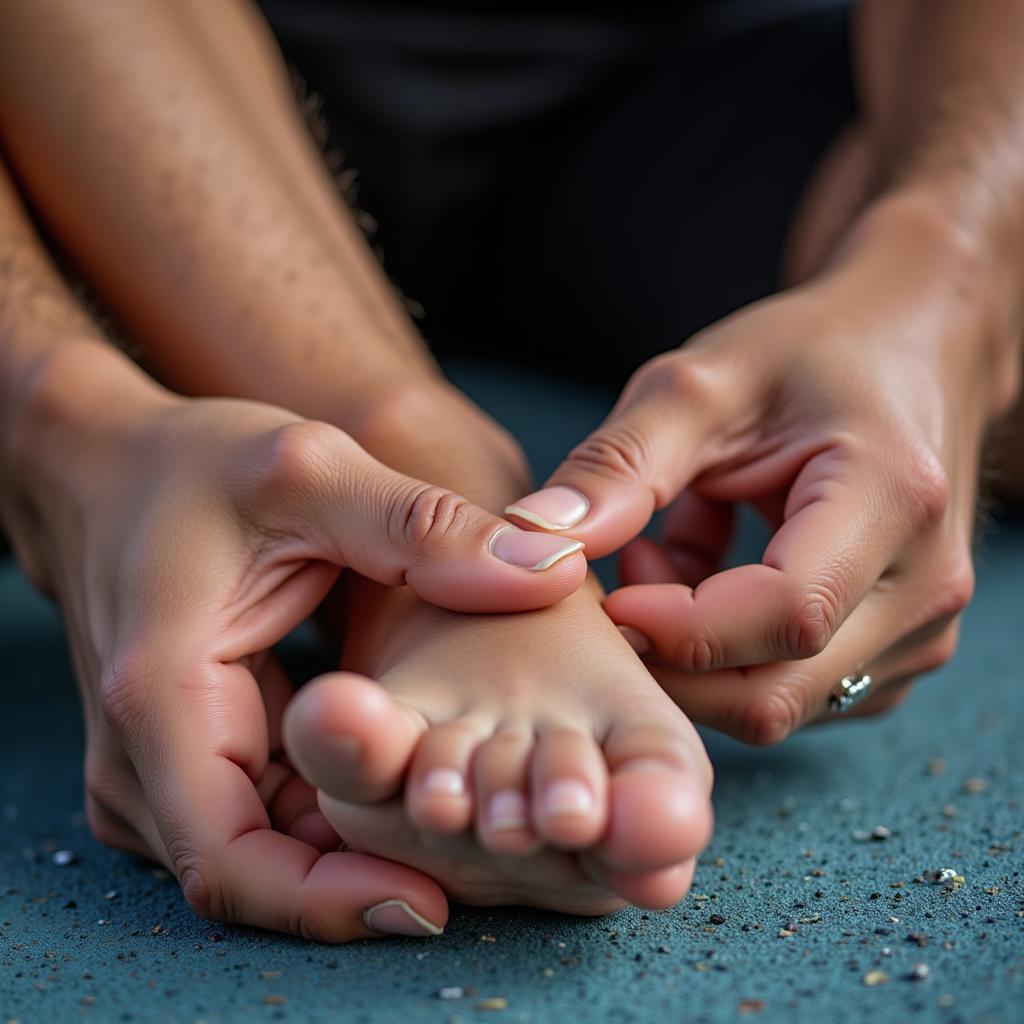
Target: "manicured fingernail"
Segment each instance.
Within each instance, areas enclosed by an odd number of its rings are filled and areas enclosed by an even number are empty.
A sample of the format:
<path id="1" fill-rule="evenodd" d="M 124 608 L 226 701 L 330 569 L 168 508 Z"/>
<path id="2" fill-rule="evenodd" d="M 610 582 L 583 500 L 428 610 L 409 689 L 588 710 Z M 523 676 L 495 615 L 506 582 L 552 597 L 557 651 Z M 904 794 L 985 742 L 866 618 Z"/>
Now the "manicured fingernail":
<path id="1" fill-rule="evenodd" d="M 435 795 L 462 796 L 465 792 L 465 783 L 462 774 L 456 770 L 448 768 L 441 768 L 433 770 L 426 775 L 422 784 L 422 790 L 426 793 Z"/>
<path id="2" fill-rule="evenodd" d="M 504 509 L 504 515 L 518 518 L 542 529 L 556 531 L 567 529 L 579 523 L 586 515 L 590 507 L 589 501 L 583 494 L 572 488 L 564 486 L 553 486 L 530 494 Z"/>
<path id="3" fill-rule="evenodd" d="M 619 625 L 618 628 L 623 637 L 638 656 L 643 657 L 651 652 L 652 646 L 645 636 L 633 627 L 625 625 Z"/>
<path id="4" fill-rule="evenodd" d="M 487 816 L 488 826 L 494 830 L 522 829 L 528 827 L 528 811 L 526 798 L 519 792 L 510 790 L 496 793 L 491 799 L 488 805 Z"/>
<path id="5" fill-rule="evenodd" d="M 589 788 L 583 783 L 573 780 L 566 780 L 552 783 L 546 790 L 543 797 L 542 810 L 545 817 L 552 817 L 568 815 L 586 815 L 592 812 L 594 807 L 594 798 Z"/>
<path id="6" fill-rule="evenodd" d="M 418 937 L 437 936 L 442 934 L 444 929 L 434 924 L 415 911 L 406 901 L 399 899 L 388 899 L 366 910 L 362 916 L 365 926 L 370 930 L 379 934 Z"/>
<path id="7" fill-rule="evenodd" d="M 579 541 L 521 530 L 511 525 L 499 529 L 492 537 L 489 546 L 490 553 L 503 562 L 534 571 L 542 571 L 550 568 L 562 559 L 583 549 L 584 545 Z"/>

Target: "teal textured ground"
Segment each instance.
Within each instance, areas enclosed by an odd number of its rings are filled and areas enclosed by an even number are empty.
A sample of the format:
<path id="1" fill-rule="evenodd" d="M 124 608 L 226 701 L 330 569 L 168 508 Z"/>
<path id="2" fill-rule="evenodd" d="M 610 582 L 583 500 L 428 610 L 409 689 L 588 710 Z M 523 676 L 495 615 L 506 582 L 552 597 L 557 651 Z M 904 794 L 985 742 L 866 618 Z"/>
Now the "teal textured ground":
<path id="1" fill-rule="evenodd" d="M 0 650 L 8 732 L 0 758 L 0 1020 L 181 1022 L 338 1021 L 426 1022 L 667 1021 L 908 1022 L 1012 1022 L 1024 1020 L 1024 682 L 1019 646 L 1024 632 L 1024 529 L 1003 525 L 982 546 L 977 596 L 966 617 L 961 650 L 952 666 L 921 684 L 906 705 L 886 719 L 806 732 L 773 751 L 753 751 L 709 737 L 718 770 L 716 839 L 702 859 L 693 892 L 678 908 L 662 913 L 632 911 L 595 921 L 517 910 L 454 910 L 448 932 L 437 940 L 370 942 L 332 949 L 252 930 L 215 926 L 191 916 L 170 880 L 137 861 L 103 849 L 91 840 L 81 815 L 79 718 L 58 620 L 9 564 L 0 571 Z M 566 396 L 543 382 L 506 376 L 501 383 L 463 369 L 458 379 L 491 399 L 489 404 L 528 442 L 541 471 L 601 413 L 598 396 Z M 956 891 L 914 880 L 925 871 L 955 867 L 966 882 Z M 879 825 L 891 831 L 888 838 L 862 841 L 853 834 Z M 62 848 L 75 852 L 74 863 L 58 866 L 51 855 Z M 868 986 L 863 979 L 877 970 L 890 980 Z M 441 989 L 462 990 L 459 998 L 439 999 Z"/>

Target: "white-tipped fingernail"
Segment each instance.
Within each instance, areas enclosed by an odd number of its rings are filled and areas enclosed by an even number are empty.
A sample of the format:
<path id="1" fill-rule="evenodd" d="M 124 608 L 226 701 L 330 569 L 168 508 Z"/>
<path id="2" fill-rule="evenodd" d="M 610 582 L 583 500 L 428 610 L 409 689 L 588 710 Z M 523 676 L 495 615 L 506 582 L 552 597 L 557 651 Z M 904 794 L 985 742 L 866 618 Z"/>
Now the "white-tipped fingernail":
<path id="1" fill-rule="evenodd" d="M 553 486 L 532 493 L 505 508 L 504 514 L 509 517 L 517 518 L 545 530 L 558 531 L 573 527 L 585 518 L 590 508 L 589 500 L 580 492 L 572 488 L 564 486 Z"/>
<path id="2" fill-rule="evenodd" d="M 534 571 L 544 571 L 563 559 L 583 549 L 583 542 L 541 533 L 524 531 L 510 524 L 495 532 L 490 541 L 489 550 L 494 557 L 508 564 Z"/>
<path id="3" fill-rule="evenodd" d="M 406 901 L 399 899 L 388 899 L 369 908 L 362 915 L 363 922 L 368 929 L 379 934 L 415 937 L 427 937 L 441 935 L 445 929 L 432 923 L 412 908 Z"/>
<path id="4" fill-rule="evenodd" d="M 431 771 L 423 778 L 422 789 L 424 793 L 435 795 L 460 796 L 465 793 L 465 781 L 462 774 L 457 770 L 449 768 L 439 768 Z"/>

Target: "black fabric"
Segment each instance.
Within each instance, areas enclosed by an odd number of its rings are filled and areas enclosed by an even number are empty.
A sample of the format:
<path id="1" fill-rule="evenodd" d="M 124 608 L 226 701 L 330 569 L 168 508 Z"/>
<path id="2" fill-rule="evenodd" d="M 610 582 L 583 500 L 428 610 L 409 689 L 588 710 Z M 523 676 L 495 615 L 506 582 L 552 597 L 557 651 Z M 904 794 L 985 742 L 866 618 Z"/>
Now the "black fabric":
<path id="1" fill-rule="evenodd" d="M 378 221 L 377 239 L 390 276 L 425 309 L 424 334 L 442 351 L 473 351 L 553 367 L 592 367 L 603 379 L 620 382 L 637 364 L 739 306 L 772 290 L 787 217 L 818 155 L 854 110 L 845 5 L 825 2 L 726 2 L 581 5 L 344 3 L 325 0 L 265 0 L 264 7 L 287 56 L 323 100 L 335 142 L 360 175 L 359 205 Z"/>

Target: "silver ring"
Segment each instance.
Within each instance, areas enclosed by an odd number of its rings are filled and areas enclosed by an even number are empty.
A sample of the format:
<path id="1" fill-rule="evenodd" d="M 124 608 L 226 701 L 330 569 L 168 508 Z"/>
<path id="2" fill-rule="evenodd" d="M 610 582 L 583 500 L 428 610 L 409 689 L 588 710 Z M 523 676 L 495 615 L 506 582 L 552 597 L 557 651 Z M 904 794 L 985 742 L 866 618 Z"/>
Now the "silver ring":
<path id="1" fill-rule="evenodd" d="M 873 682 L 872 676 L 865 674 L 847 676 L 841 679 L 829 696 L 828 702 L 829 710 L 834 714 L 845 714 L 866 699 L 871 690 Z"/>

